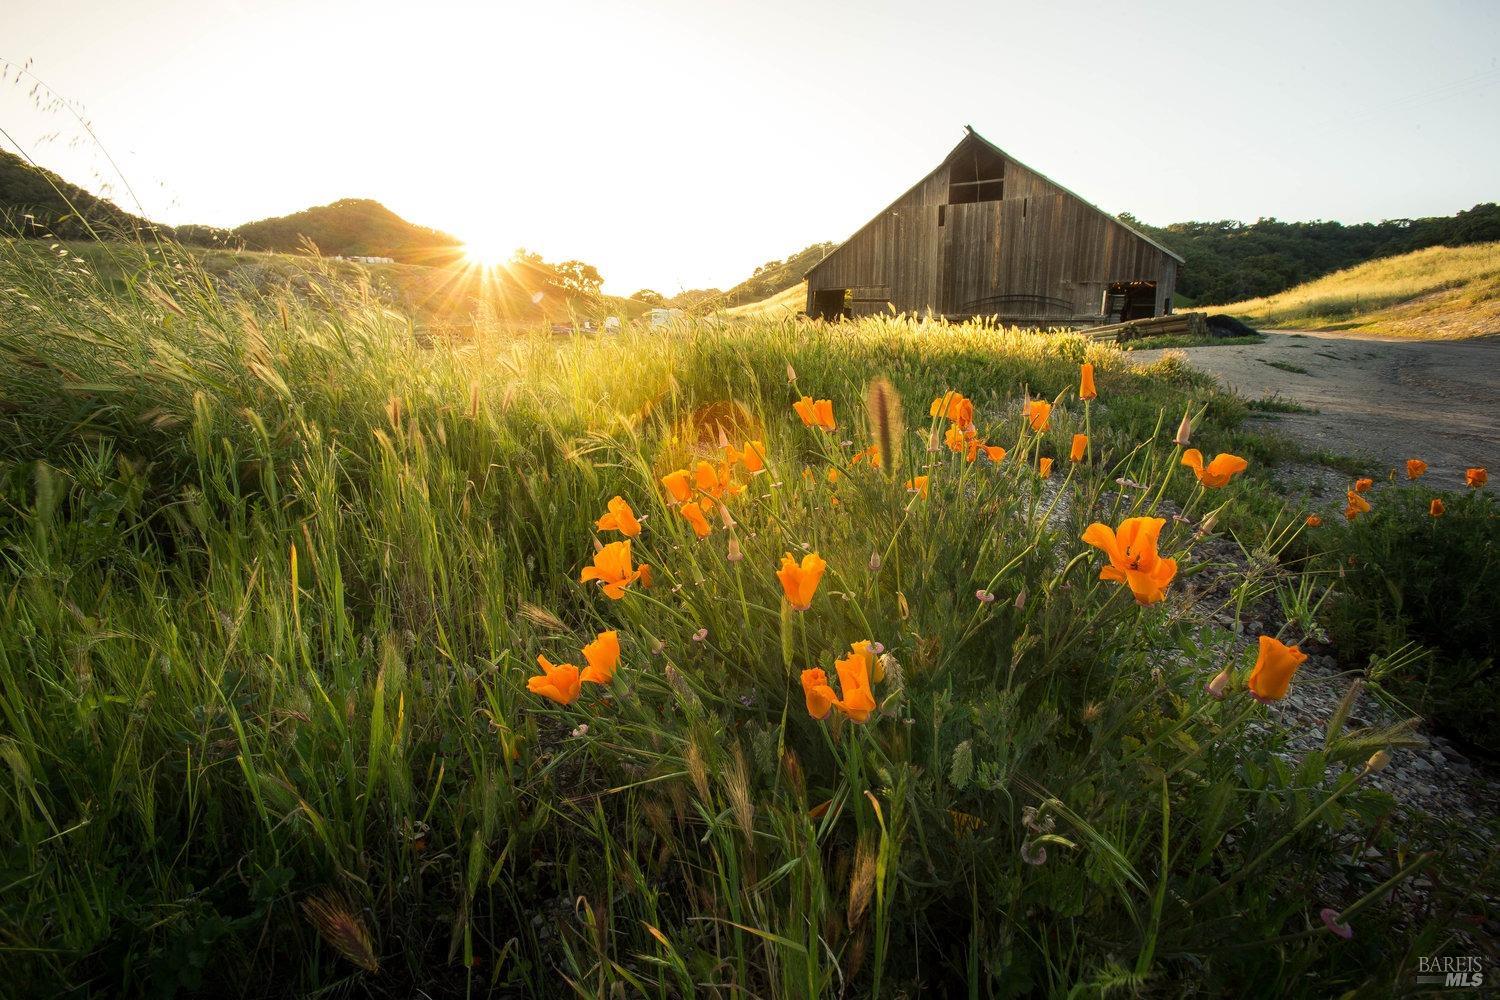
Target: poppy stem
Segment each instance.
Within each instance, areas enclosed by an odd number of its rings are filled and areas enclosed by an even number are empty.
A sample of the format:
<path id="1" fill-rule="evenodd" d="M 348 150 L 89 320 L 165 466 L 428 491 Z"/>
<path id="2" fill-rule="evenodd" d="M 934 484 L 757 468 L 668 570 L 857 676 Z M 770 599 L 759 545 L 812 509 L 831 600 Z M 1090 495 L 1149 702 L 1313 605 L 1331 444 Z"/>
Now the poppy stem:
<path id="1" fill-rule="evenodd" d="M 1290 830 L 1246 864 L 1242 865 L 1235 873 L 1214 887 L 1192 904 L 1189 908 L 1196 910 L 1241 880 L 1318 818 L 1332 804 L 1355 786 L 1368 771 L 1366 768 L 1352 774 L 1335 789 L 1324 801 L 1311 811 Z"/>

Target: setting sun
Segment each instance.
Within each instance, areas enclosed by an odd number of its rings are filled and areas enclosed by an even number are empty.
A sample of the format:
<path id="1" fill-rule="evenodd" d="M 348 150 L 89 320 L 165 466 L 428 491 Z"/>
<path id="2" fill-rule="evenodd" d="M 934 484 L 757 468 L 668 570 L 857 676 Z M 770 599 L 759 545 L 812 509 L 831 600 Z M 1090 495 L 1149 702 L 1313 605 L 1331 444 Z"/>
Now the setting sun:
<path id="1" fill-rule="evenodd" d="M 467 241 L 463 247 L 464 258 L 469 264 L 482 267 L 495 267 L 503 265 L 511 259 L 515 249 L 493 239 L 482 239 Z"/>

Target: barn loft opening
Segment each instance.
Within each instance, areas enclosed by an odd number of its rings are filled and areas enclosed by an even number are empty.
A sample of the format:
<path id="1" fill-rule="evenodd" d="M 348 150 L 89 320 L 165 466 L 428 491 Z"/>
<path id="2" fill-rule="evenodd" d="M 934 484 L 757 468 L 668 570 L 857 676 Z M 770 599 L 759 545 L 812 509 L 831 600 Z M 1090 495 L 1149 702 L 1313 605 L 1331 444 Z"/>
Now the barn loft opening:
<path id="1" fill-rule="evenodd" d="M 960 153 L 950 166 L 948 204 L 962 204 L 1002 200 L 1005 165 L 1004 157 L 989 148 L 976 143 L 970 143 L 969 147 Z"/>

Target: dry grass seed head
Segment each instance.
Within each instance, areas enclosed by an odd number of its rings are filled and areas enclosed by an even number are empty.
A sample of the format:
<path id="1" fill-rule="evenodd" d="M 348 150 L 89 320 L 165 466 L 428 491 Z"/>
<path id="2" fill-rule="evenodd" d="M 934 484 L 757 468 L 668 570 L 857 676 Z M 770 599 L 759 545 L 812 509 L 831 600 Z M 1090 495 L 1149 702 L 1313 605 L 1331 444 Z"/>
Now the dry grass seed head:
<path id="1" fill-rule="evenodd" d="M 850 880 L 847 913 L 847 924 L 852 929 L 856 927 L 867 909 L 875 885 L 877 854 L 872 837 L 866 836 L 858 844 Z"/>
<path id="2" fill-rule="evenodd" d="M 726 794 L 729 798 L 732 810 L 744 836 L 748 847 L 754 848 L 754 808 L 750 793 L 750 776 L 748 763 L 741 746 L 736 742 L 730 766 L 725 771 L 724 781 Z"/>
<path id="3" fill-rule="evenodd" d="M 369 933 L 362 920 L 343 895 L 332 889 L 323 889 L 303 900 L 301 904 L 304 914 L 329 946 L 350 961 L 368 972 L 378 972 L 379 965 Z"/>

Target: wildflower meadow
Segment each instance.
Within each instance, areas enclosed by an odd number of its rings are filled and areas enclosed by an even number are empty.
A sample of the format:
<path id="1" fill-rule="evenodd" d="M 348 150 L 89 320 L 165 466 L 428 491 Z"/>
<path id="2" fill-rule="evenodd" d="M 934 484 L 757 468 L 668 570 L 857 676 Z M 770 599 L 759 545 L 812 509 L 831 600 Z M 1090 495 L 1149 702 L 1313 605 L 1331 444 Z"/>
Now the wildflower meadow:
<path id="1" fill-rule="evenodd" d="M 1482 468 L 1440 485 L 1414 467 L 1373 489 L 1349 487 L 1346 517 L 1289 500 L 1265 476 L 1286 446 L 1242 427 L 1246 405 L 1173 357 L 1145 366 L 1085 337 L 893 316 L 836 324 L 698 318 L 663 329 L 558 338 L 481 321 L 464 337 L 432 338 L 363 287 L 255 292 L 221 287 L 178 248 L 136 246 L 109 281 L 64 247 L 0 242 L 0 826 L 0 968 L 39 994 L 199 995 L 822 996 L 1383 995 L 1472 925 L 1484 872 L 1445 877 L 1443 838 L 1392 818 L 1392 799 L 1368 780 L 1414 743 L 1411 728 L 1329 718 L 1313 752 L 1289 754 L 1276 712 L 1329 621 L 1363 629 L 1347 539 L 1390 522 L 1361 552 L 1459 528 L 1493 553 L 1494 505 Z M 1436 886 L 1415 909 L 1404 890 L 1419 877 Z M 1399 638 L 1433 643 L 1415 622 Z"/>

